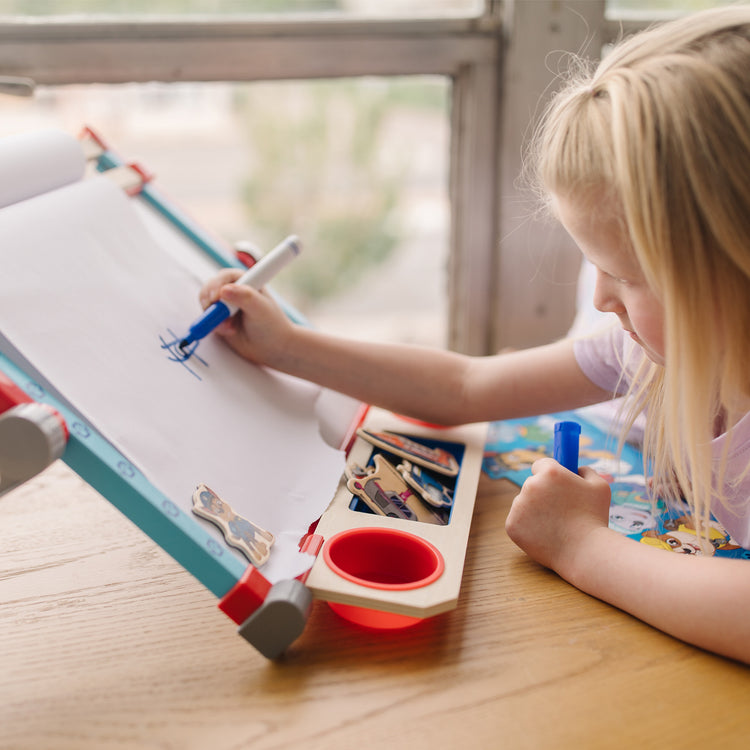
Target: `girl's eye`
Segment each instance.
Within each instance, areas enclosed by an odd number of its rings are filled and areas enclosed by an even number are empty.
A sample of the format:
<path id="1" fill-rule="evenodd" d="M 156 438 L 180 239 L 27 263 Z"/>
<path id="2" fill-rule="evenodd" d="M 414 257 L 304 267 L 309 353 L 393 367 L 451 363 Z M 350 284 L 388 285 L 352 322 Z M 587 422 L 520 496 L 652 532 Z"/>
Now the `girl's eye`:
<path id="1" fill-rule="evenodd" d="M 628 279 L 620 277 L 617 277 L 613 275 L 610 275 L 610 278 L 615 282 L 622 285 L 628 285 L 631 283 Z"/>

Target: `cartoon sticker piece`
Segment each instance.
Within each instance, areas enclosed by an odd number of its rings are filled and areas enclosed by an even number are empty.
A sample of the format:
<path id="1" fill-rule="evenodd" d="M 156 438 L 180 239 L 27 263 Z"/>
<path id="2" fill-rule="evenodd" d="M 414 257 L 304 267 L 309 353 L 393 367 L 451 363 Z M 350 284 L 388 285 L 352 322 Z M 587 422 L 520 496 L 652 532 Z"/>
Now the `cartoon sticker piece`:
<path id="1" fill-rule="evenodd" d="M 420 495 L 424 501 L 435 507 L 449 507 L 453 506 L 454 491 L 446 487 L 419 467 L 405 460 L 397 469 L 409 487 Z"/>
<path id="2" fill-rule="evenodd" d="M 457 476 L 459 469 L 459 464 L 455 457 L 447 451 L 438 447 L 431 447 L 402 435 L 389 432 L 377 432 L 361 428 L 357 430 L 357 435 L 379 448 L 423 467 L 431 469 L 441 474 L 452 476 Z"/>
<path id="3" fill-rule="evenodd" d="M 366 475 L 355 474 L 353 470 L 347 469 L 347 486 L 350 491 L 362 499 L 375 513 L 405 520 L 414 520 L 443 526 L 448 522 L 437 510 L 425 504 L 419 496 L 413 492 L 393 465 L 383 455 L 377 454 L 374 457 L 374 466 L 370 466 Z"/>
<path id="4" fill-rule="evenodd" d="M 275 540 L 274 535 L 234 512 L 230 505 L 223 500 L 212 490 L 204 484 L 199 484 L 193 494 L 193 513 L 215 524 L 221 531 L 227 543 L 239 550 L 246 556 L 253 565 L 259 567 L 268 560 L 272 546 Z"/>
<path id="5" fill-rule="evenodd" d="M 405 503 L 398 493 L 386 491 L 379 485 L 375 479 L 367 479 L 361 476 L 351 476 L 347 483 L 349 491 L 361 498 L 374 513 L 385 516 L 405 520 L 416 520 L 415 514 Z"/>

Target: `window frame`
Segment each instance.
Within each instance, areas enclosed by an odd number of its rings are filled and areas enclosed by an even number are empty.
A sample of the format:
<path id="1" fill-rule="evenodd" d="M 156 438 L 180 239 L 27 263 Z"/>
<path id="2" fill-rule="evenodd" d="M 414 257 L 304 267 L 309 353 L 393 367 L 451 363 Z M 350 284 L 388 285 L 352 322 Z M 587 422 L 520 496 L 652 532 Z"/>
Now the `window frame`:
<path id="1" fill-rule="evenodd" d="M 585 42 L 600 45 L 615 36 L 621 27 L 605 18 L 605 0 L 538 1 L 486 0 L 483 12 L 478 17 L 360 20 L 323 16 L 281 18 L 215 17 L 140 19 L 0 18 L 0 76 L 47 86 L 93 83 L 243 81 L 381 76 L 438 75 L 451 79 L 450 203 L 451 223 L 446 291 L 448 302 L 447 346 L 471 354 L 487 354 L 501 347 L 527 346 L 556 338 L 572 318 L 575 292 L 570 273 L 576 274 L 578 256 L 559 228 L 528 221 L 530 213 L 518 210 L 515 182 L 520 171 L 522 147 L 531 115 L 539 109 L 539 97 L 552 89 L 546 54 L 556 49 L 582 49 Z M 551 248 L 555 268 L 540 274 L 539 259 L 528 247 Z M 644 25 L 630 18 L 628 29 Z"/>

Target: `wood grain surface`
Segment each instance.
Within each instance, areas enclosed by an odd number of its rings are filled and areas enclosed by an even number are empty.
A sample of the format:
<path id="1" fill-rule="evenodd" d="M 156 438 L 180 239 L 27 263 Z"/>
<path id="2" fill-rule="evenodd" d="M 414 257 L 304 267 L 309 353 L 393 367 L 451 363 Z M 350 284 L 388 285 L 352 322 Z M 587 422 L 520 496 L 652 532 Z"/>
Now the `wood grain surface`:
<path id="1" fill-rule="evenodd" d="M 216 608 L 216 599 L 136 528 L 59 462 L 29 483 L 0 499 L 0 746 L 3 750 L 262 749 L 301 747 L 335 749 L 509 748 L 513 750 L 561 748 L 746 748 L 750 734 L 750 670 L 677 641 L 576 590 L 530 560 L 507 539 L 502 525 L 515 489 L 481 478 L 458 608 L 402 632 L 367 632 L 340 619 L 319 600 L 303 635 L 280 661 L 268 662 L 236 634 L 234 624 Z"/>

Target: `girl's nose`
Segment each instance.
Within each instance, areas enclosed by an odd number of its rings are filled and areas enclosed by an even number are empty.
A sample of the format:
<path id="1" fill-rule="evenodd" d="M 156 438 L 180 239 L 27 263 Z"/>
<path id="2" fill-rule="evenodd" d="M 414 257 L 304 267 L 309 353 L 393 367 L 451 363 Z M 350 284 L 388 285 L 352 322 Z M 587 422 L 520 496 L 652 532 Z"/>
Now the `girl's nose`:
<path id="1" fill-rule="evenodd" d="M 623 311 L 623 307 L 616 289 L 614 280 L 610 277 L 598 270 L 597 270 L 593 301 L 594 307 L 601 312 L 610 313 L 615 313 Z"/>

